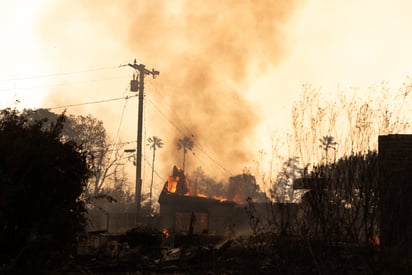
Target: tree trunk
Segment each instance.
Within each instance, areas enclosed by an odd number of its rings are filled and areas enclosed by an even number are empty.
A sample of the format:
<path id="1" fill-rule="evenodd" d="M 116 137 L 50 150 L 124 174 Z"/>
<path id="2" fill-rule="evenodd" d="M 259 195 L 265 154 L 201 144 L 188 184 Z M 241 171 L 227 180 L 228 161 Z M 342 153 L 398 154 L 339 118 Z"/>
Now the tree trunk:
<path id="1" fill-rule="evenodd" d="M 184 149 L 183 153 L 184 157 L 183 155 L 183 167 L 182 168 L 184 172 L 185 170 L 185 160 L 186 152 Z"/>
<path id="2" fill-rule="evenodd" d="M 153 185 L 154 169 L 155 157 L 155 153 L 156 149 L 154 147 L 153 149 L 152 166 L 152 170 L 151 181 L 149 197 L 149 215 L 151 214 L 152 204 L 152 189 Z"/>

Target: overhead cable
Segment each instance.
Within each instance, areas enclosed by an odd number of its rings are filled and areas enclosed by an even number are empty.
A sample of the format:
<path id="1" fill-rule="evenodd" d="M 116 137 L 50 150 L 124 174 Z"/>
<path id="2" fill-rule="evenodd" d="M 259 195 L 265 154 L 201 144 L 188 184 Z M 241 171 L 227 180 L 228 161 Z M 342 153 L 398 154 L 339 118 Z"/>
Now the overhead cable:
<path id="1" fill-rule="evenodd" d="M 194 142 L 202 153 L 203 153 L 213 162 L 224 171 L 229 174 L 232 175 L 233 173 L 224 167 L 207 153 L 197 141 Z M 185 135 L 183 131 L 172 121 L 168 118 L 167 117 L 153 101 L 149 98 L 148 99 L 148 100 L 156 109 L 167 121 L 181 133 L 184 135 Z M 194 136 L 193 133 L 192 136 Z"/>
<path id="2" fill-rule="evenodd" d="M 88 102 L 73 104 L 58 106 L 46 108 L 45 109 L 49 110 L 66 108 L 75 107 L 79 106 L 95 104 L 108 102 L 120 100 L 124 99 L 128 99 L 139 96 L 137 95 L 130 95 L 132 96 L 121 97 L 108 99 L 100 100 L 96 101 Z"/>
<path id="3" fill-rule="evenodd" d="M 50 74 L 45 74 L 28 76 L 18 77 L 6 79 L 0 79 L 1 82 L 6 81 L 10 81 L 25 80 L 29 79 L 48 78 L 58 76 L 70 75 L 77 74 L 93 72 L 111 69 L 118 68 L 121 66 L 113 66 L 111 67 L 105 67 L 90 69 L 81 70 L 77 71 L 66 72 Z"/>

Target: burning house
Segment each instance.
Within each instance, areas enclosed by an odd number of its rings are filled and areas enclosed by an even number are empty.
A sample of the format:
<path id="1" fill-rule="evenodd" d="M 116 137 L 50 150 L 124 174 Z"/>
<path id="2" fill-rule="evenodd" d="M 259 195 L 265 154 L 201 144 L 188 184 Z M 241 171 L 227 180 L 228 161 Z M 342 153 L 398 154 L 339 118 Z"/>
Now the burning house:
<path id="1" fill-rule="evenodd" d="M 172 176 L 169 176 L 159 197 L 160 211 L 160 224 L 161 228 L 170 232 L 188 234 L 229 235 L 248 235 L 253 233 L 253 225 L 258 226 L 266 225 L 270 223 L 276 225 L 281 231 L 283 223 L 292 224 L 297 216 L 298 205 L 290 203 L 286 205 L 269 203 L 265 195 L 260 189 L 256 182 L 255 177 L 249 174 L 242 174 L 230 177 L 227 188 L 223 196 L 208 197 L 195 189 L 196 184 L 192 185 L 186 177 L 183 171 L 175 166 L 173 170 Z"/>
<path id="2" fill-rule="evenodd" d="M 161 227 L 171 232 L 194 234 L 212 234 L 222 235 L 226 234 L 230 231 L 234 221 L 236 209 L 235 208 L 236 203 L 234 202 L 216 198 L 208 198 L 204 195 L 191 191 L 189 183 L 182 170 L 174 166 L 172 176 L 169 176 L 159 197 L 160 211 L 160 223 Z"/>

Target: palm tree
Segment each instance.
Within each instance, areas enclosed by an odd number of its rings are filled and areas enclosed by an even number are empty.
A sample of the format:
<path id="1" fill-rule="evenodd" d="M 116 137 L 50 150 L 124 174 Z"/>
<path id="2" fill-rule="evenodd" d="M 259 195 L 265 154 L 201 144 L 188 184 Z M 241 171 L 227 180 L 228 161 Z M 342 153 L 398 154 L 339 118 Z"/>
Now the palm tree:
<path id="1" fill-rule="evenodd" d="M 147 146 L 150 146 L 150 150 L 151 148 L 153 150 L 152 163 L 152 168 L 151 181 L 149 197 L 149 210 L 151 213 L 152 205 L 152 197 L 153 179 L 154 173 L 155 157 L 155 153 L 158 148 L 162 148 L 164 144 L 163 143 L 162 139 L 161 139 L 156 136 L 152 136 L 154 137 L 149 137 L 147 140 Z"/>
<path id="2" fill-rule="evenodd" d="M 337 150 L 336 149 L 337 142 L 335 142 L 333 137 L 331 136 L 324 136 L 319 140 L 321 143 L 322 144 L 318 146 L 324 150 L 325 150 L 325 164 L 327 164 L 328 158 L 328 153 L 329 149 Z"/>
<path id="3" fill-rule="evenodd" d="M 183 147 L 183 168 L 182 166 L 183 172 L 185 169 L 185 157 L 188 150 L 192 151 L 194 144 L 193 140 L 186 136 L 182 139 L 179 139 L 177 145 L 178 150 L 182 149 Z"/>

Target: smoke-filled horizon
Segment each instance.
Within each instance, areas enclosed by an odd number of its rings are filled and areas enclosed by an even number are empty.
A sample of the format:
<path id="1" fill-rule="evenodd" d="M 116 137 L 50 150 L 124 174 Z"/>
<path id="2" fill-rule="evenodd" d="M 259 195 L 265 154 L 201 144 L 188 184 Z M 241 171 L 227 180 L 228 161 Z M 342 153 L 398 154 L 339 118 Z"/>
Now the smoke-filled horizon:
<path id="1" fill-rule="evenodd" d="M 125 51 L 134 54 L 138 62 L 146 65 L 148 69 L 154 68 L 160 71 L 160 76 L 154 81 L 148 75 L 145 80 L 145 130 L 165 140 L 165 148 L 158 151 L 158 166 L 171 167 L 175 164 L 182 166 L 182 152 L 177 150 L 177 139 L 187 136 L 194 140 L 195 146 L 187 155 L 186 170 L 194 169 L 208 161 L 214 162 L 217 176 L 223 171 L 228 176 L 238 173 L 253 160 L 253 155 L 256 151 L 254 134 L 261 117 L 260 109 L 244 96 L 253 77 L 280 62 L 287 53 L 287 43 L 282 27 L 295 8 L 295 1 L 199 1 L 105 1 L 97 6 L 95 1 L 54 2 L 44 17 L 41 31 L 46 44 L 52 45 L 52 59 L 58 71 L 67 66 L 102 64 L 102 59 L 121 60 Z M 96 92 L 77 88 L 64 92 L 65 88 L 58 87 L 59 92 L 51 92 L 45 101 L 45 105 L 58 106 L 75 99 L 85 98 L 87 94 Z M 112 106 L 97 111 L 97 118 L 104 120 L 106 126 L 116 125 L 117 121 L 111 121 L 110 114 L 121 113 L 122 105 Z M 135 127 L 136 116 L 131 111 L 123 123 L 126 130 Z M 110 91 L 98 90 L 102 97 L 111 95 Z M 125 136 L 133 137 L 136 131 L 128 131 Z M 122 75 L 133 77 L 129 70 Z M 146 148 L 146 155 L 151 156 Z"/>
<path id="2" fill-rule="evenodd" d="M 0 30 L 4 38 L 0 46 L 0 104 L 2 108 L 55 107 L 134 95 L 127 89 L 134 71 L 127 65 L 136 58 L 137 62 L 160 71 L 160 76 L 154 80 L 148 75 L 145 80 L 144 139 L 156 135 L 164 140 L 165 147 L 156 151 L 157 184 L 162 184 L 174 165 L 182 166 L 183 152 L 176 149 L 176 140 L 185 136 L 193 138 L 196 145 L 193 151 L 187 154 L 186 166 L 189 171 L 201 165 L 207 175 L 226 178 L 248 167 L 256 167 L 255 159 L 261 160 L 260 152 L 266 152 L 268 158 L 272 151 L 273 133 L 280 133 L 282 143 L 293 142 L 288 134 L 292 126 L 292 108 L 306 84 L 318 90 L 332 102 L 339 102 L 336 91 L 350 91 L 354 86 L 353 100 L 368 98 L 369 86 L 385 81 L 390 88 L 387 92 L 394 96 L 412 70 L 411 40 L 412 20 L 408 12 L 412 7 L 412 2 L 405 0 L 328 1 L 207 1 L 187 0 L 165 1 L 63 1 L 41 0 L 30 2 L 20 0 L 0 1 Z M 126 100 L 109 101 L 66 108 L 69 114 L 90 114 L 101 120 L 112 138 L 123 142 L 136 141 L 137 101 L 135 97 Z M 151 150 L 144 145 L 144 181 L 150 181 Z M 133 182 L 135 174 L 131 170 L 128 181 Z M 64 108 L 52 110 L 60 113 Z M 135 144 L 130 143 L 127 147 L 133 148 Z"/>

